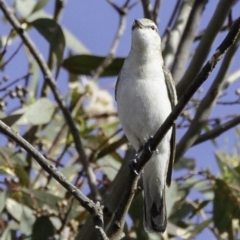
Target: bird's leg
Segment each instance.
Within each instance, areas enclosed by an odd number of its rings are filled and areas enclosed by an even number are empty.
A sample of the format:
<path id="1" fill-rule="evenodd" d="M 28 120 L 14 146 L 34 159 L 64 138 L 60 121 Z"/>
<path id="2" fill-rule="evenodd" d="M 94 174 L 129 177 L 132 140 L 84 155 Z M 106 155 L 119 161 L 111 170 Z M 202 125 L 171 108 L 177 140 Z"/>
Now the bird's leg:
<path id="1" fill-rule="evenodd" d="M 132 171 L 137 175 L 139 175 L 139 174 L 136 169 L 136 165 L 139 158 L 138 158 L 140 153 L 142 152 L 143 148 L 143 147 L 142 145 L 136 153 L 134 159 L 131 160 L 129 166 Z"/>

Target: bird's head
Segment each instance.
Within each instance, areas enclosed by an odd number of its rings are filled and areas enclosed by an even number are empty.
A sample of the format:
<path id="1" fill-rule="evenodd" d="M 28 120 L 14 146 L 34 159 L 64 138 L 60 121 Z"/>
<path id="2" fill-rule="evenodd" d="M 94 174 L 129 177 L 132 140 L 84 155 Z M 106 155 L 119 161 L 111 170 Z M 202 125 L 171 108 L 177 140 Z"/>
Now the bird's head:
<path id="1" fill-rule="evenodd" d="M 132 28 L 132 47 L 137 48 L 141 50 L 149 49 L 150 48 L 154 50 L 160 50 L 161 46 L 161 41 L 156 24 L 151 20 L 150 19 L 142 18 L 144 19 L 139 19 L 134 21 Z"/>

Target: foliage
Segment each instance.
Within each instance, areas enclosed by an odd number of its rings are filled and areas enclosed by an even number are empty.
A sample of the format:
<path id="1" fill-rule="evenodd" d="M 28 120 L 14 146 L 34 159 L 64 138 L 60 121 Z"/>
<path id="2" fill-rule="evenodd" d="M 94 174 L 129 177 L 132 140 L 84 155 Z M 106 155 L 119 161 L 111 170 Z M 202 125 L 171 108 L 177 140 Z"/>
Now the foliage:
<path id="1" fill-rule="evenodd" d="M 141 192 L 137 192 L 128 214 L 128 220 L 124 231 L 125 239 L 192 239 L 198 237 L 205 229 L 209 230 L 216 239 L 238 239 L 240 230 L 240 194 L 239 129 L 232 131 L 236 140 L 231 152 L 217 149 L 217 137 L 239 123 L 239 93 L 236 82 L 239 78 L 239 66 L 228 75 L 230 64 L 238 53 L 239 38 L 225 56 L 212 82 L 204 87 L 208 90 L 204 95 L 199 91 L 185 108 L 177 123 L 181 137 L 178 144 L 173 183 L 167 191 L 168 225 L 167 232 L 162 236 L 155 234 L 148 234 L 143 230 L 142 197 Z M 105 227 L 109 224 L 121 197 L 115 190 L 120 189 L 128 170 L 127 162 L 129 158 L 127 141 L 119 127 L 113 94 L 101 87 L 101 81 L 93 81 L 105 77 L 114 77 L 115 81 L 125 58 L 115 56 L 115 44 L 106 56 L 99 56 L 90 52 L 78 38 L 60 23 L 60 16 L 64 9 L 64 1 L 56 0 L 53 15 L 46 12 L 49 0 L 29 1 L 15 0 L 11 9 L 16 13 L 23 29 L 37 42 L 37 37 L 43 36 L 48 47 L 46 62 L 56 79 L 56 86 L 64 95 L 63 99 L 76 125 L 90 167 L 94 171 L 98 189 L 102 197 L 102 203 L 105 207 Z M 7 28 L 8 35 L 0 34 L 0 67 L 2 79 L 0 86 L 0 117 L 3 122 L 10 126 L 49 160 L 69 180 L 86 195 L 93 198 L 85 166 L 75 146 L 75 141 L 69 125 L 44 76 L 40 75 L 41 67 L 21 41 L 16 31 L 12 30 L 8 21 L 3 16 L 1 26 Z M 91 219 L 87 211 L 57 182 L 38 165 L 30 154 L 17 145 L 10 137 L 1 135 L 0 163 L 0 233 L 1 239 L 47 239 L 53 236 L 59 239 L 85 239 L 95 239 Z M 164 61 L 171 70 L 176 81 L 179 98 L 183 93 L 182 89 L 191 83 L 192 77 L 196 75 L 205 61 L 211 49 L 217 48 L 214 38 L 222 31 L 225 36 L 236 16 L 232 12 L 240 6 L 236 1 L 221 1 L 210 10 L 208 27 L 203 31 L 196 31 L 204 12 L 204 8 L 208 8 L 207 1 L 176 1 L 177 11 L 173 11 L 172 18 L 162 38 Z M 199 156 L 188 157 L 185 152 L 196 145 L 200 156 L 204 149 L 201 138 L 210 145 L 216 148 L 215 158 L 220 172 L 213 169 L 199 169 L 197 160 Z M 126 0 L 126 5 L 122 8 L 108 0 L 122 19 L 128 12 L 123 9 L 131 10 L 135 5 Z M 145 6 L 146 1 L 142 1 L 139 5 L 143 7 L 145 15 L 156 20 L 154 13 L 159 12 L 157 3 L 149 13 Z M 10 69 L 19 67 L 23 63 L 23 75 L 15 78 Z M 117 44 L 121 35 L 122 24 L 120 20 L 116 39 L 112 42 Z M 21 63 L 14 61 L 21 52 L 26 55 Z M 202 43 L 207 50 L 205 55 L 197 49 Z M 189 67 L 195 60 L 198 70 Z M 34 39 L 33 28 L 39 34 Z M 64 78 L 63 69 L 68 75 L 68 79 Z M 83 4 L 69 2 L 65 4 L 79 5 Z M 219 8 L 225 9 L 217 16 Z M 228 95 L 235 99 L 230 102 Z M 223 23 L 219 23 L 219 15 Z M 187 39 L 191 43 L 186 46 Z M 185 46 L 187 50 L 181 53 Z M 231 91 L 236 91 L 234 97 Z M 213 27 L 210 22 L 216 23 Z M 229 111 L 230 106 L 233 112 Z"/>

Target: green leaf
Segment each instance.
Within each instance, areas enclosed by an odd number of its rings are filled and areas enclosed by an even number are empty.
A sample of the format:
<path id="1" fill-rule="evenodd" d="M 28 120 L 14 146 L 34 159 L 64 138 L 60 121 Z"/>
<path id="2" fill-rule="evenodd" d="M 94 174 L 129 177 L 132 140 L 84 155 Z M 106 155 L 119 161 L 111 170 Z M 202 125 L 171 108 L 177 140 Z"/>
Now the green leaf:
<path id="1" fill-rule="evenodd" d="M 127 142 L 127 138 L 124 136 L 122 137 L 116 141 L 108 145 L 99 152 L 96 158 L 97 159 L 101 158 L 113 152 L 114 152 L 121 146 Z"/>
<path id="2" fill-rule="evenodd" d="M 196 166 L 196 163 L 194 158 L 183 158 L 185 157 L 181 158 L 174 166 L 175 171 L 176 170 L 180 170 L 185 168 L 190 170 L 194 170 Z"/>
<path id="3" fill-rule="evenodd" d="M 24 168 L 21 166 L 17 165 L 15 168 L 15 173 L 18 178 L 19 178 L 20 184 L 22 186 L 28 186 L 30 181 L 29 176 L 30 175 L 26 172 L 25 168 Z"/>
<path id="4" fill-rule="evenodd" d="M 20 223 L 23 216 L 23 214 L 27 214 L 28 218 L 29 220 L 30 218 L 32 223 L 33 223 L 35 219 L 35 217 L 33 211 L 28 207 L 21 203 L 19 203 L 16 201 L 10 198 L 8 198 L 6 202 L 6 207 L 7 211 L 11 214 L 13 218 L 17 220 Z"/>
<path id="5" fill-rule="evenodd" d="M 55 106 L 49 99 L 45 98 L 41 98 L 31 105 L 18 110 L 13 114 L 22 114 L 21 118 L 16 122 L 16 124 L 21 125 L 28 125 L 30 124 L 35 125 L 39 125 L 48 123 L 51 119 L 52 116 L 55 109 Z"/>
<path id="6" fill-rule="evenodd" d="M 49 0 L 38 0 L 33 9 L 32 12 L 33 13 L 41 9 L 47 4 Z"/>
<path id="7" fill-rule="evenodd" d="M 6 147 L 1 147 L 1 149 L 4 153 L 5 154 L 6 154 L 14 165 L 18 165 L 23 167 L 27 166 L 26 160 L 24 155 L 22 153 L 18 153 L 13 150 L 13 149 Z M 6 160 L 0 155 L 0 165 L 3 165 L 4 164 Z"/>
<path id="8" fill-rule="evenodd" d="M 28 236 L 32 234 L 32 228 L 36 218 L 35 217 L 33 211 L 26 207 L 25 206 L 22 210 L 22 214 L 20 222 L 20 228 L 21 232 Z"/>
<path id="9" fill-rule="evenodd" d="M 57 206 L 57 203 L 63 199 L 45 191 L 41 190 L 33 190 L 25 188 L 26 189 L 22 189 L 24 200 L 25 204 L 31 207 L 35 207 L 33 205 L 32 197 L 33 198 L 37 201 L 37 203 L 40 208 L 44 206 L 46 204 L 52 208 L 56 210 L 59 210 Z"/>
<path id="10" fill-rule="evenodd" d="M 23 114 L 21 113 L 19 114 L 15 114 L 2 118 L 1 121 L 3 121 L 6 125 L 10 126 L 10 127 L 14 124 L 20 119 Z"/>
<path id="11" fill-rule="evenodd" d="M 62 28 L 60 26 L 57 22 L 51 19 L 45 18 L 41 18 L 31 22 L 31 23 L 48 42 L 49 42 L 51 50 L 56 56 L 57 62 L 57 72 L 56 74 L 57 76 L 61 65 L 65 46 L 65 39 Z"/>
<path id="12" fill-rule="evenodd" d="M 213 203 L 213 221 L 216 228 L 218 229 L 219 233 L 222 233 L 227 232 L 228 234 L 228 239 L 233 240 L 234 236 L 232 226 L 232 220 L 235 219 L 239 219 L 240 221 L 240 205 L 238 199 L 239 197 L 235 196 L 227 184 L 223 181 L 219 179 L 216 179 L 215 183 L 215 187 L 214 191 L 215 195 Z"/>
<path id="13" fill-rule="evenodd" d="M 191 237 L 188 239 L 193 239 L 196 235 L 203 231 L 206 227 L 208 227 L 211 222 L 213 221 L 211 217 L 210 219 L 208 219 L 199 224 L 195 227 L 193 231 L 191 231 Z"/>
<path id="14" fill-rule="evenodd" d="M 4 192 L 0 192 L 0 213 L 2 213 L 2 212 L 5 207 L 6 201 L 8 196 L 8 192 L 6 191 L 2 191 Z"/>
<path id="15" fill-rule="evenodd" d="M 33 226 L 32 239 L 33 240 L 34 240 L 53 239 L 55 232 L 55 231 L 54 227 L 48 216 L 44 216 L 37 218 Z"/>
<path id="16" fill-rule="evenodd" d="M 101 65 L 105 58 L 105 57 L 91 55 L 87 55 L 81 54 L 83 55 L 76 55 L 68 58 L 64 60 L 62 64 L 64 68 L 68 70 L 68 71 L 76 74 L 87 75 L 93 75 L 94 71 Z M 124 58 L 115 58 L 111 64 L 104 71 L 101 76 L 117 76 L 119 73 L 122 67 L 124 60 Z"/>
<path id="17" fill-rule="evenodd" d="M 170 216 L 174 205 L 176 201 L 178 193 L 178 187 L 176 181 L 172 181 L 171 185 L 170 187 L 165 189 L 166 193 L 166 198 L 167 212 L 168 216 Z"/>
<path id="18" fill-rule="evenodd" d="M 97 161 L 97 165 L 101 167 L 101 168 L 105 175 L 106 174 L 108 178 L 112 181 L 115 177 L 119 169 L 121 164 L 115 160 L 111 157 L 109 156 L 105 156 L 107 157 L 101 158 L 101 159 Z"/>

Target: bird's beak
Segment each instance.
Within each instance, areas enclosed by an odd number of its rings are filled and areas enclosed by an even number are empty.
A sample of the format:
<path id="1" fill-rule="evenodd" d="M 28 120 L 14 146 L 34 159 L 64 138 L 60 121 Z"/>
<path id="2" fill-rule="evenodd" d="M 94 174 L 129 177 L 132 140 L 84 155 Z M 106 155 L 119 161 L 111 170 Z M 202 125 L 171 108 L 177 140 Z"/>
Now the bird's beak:
<path id="1" fill-rule="evenodd" d="M 136 28 L 140 28 L 140 29 L 144 28 L 144 26 L 140 21 L 135 19 L 134 24 L 134 25 Z"/>

